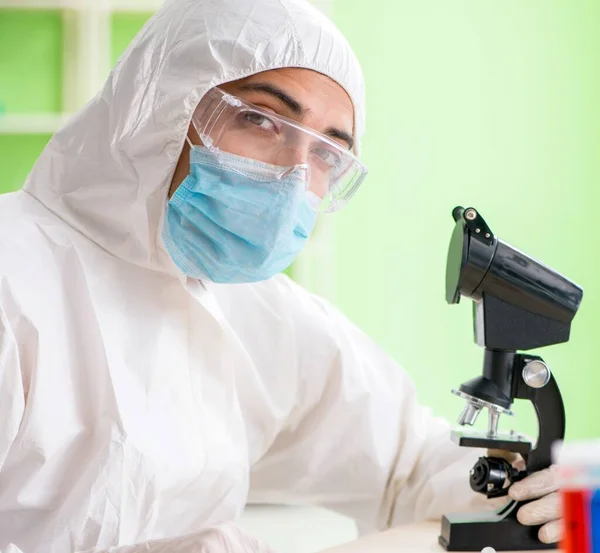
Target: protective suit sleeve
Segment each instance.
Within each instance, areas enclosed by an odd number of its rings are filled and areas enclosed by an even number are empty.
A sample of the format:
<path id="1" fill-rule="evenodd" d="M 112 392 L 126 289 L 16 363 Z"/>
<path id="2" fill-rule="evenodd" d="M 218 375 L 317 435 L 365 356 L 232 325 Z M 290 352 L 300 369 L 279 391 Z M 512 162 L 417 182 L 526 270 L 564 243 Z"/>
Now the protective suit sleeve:
<path id="1" fill-rule="evenodd" d="M 146 541 L 141 543 L 103 548 L 93 548 L 73 553 L 276 553 L 269 546 L 249 534 L 234 523 L 227 522 L 213 525 L 199 531 L 182 536 L 170 538 Z M 0 553 L 27 553 L 12 544 L 4 551 L 0 551 Z"/>
<path id="2" fill-rule="evenodd" d="M 9 317 L 10 299 L 3 284 L 2 278 L 0 276 L 0 419 L 1 423 L 0 432 L 0 475 L 12 445 L 19 430 L 25 407 L 25 398 L 18 345 L 14 331 Z"/>
<path id="3" fill-rule="evenodd" d="M 450 439 L 451 426 L 447 421 L 436 417 L 418 401 L 414 385 L 406 372 L 339 312 L 321 299 L 306 295 L 289 282 L 300 303 L 289 307 L 295 315 L 295 335 L 298 363 L 296 406 L 264 456 L 252 468 L 250 501 L 255 502 L 314 504 L 334 510 L 357 520 L 361 532 L 379 530 L 398 524 L 427 519 L 438 519 L 444 513 L 493 507 L 484 496 L 473 493 L 468 484 L 469 471 L 483 451 L 457 447 Z"/>
<path id="4" fill-rule="evenodd" d="M 17 341 L 9 319 L 7 305 L 10 301 L 1 277 L 0 278 L 0 419 L 1 423 L 0 432 L 0 476 L 11 447 L 19 430 L 24 411 L 25 402 Z M 23 553 L 19 548 L 12 544 L 1 553 Z"/>
<path id="5" fill-rule="evenodd" d="M 179 537 L 148 541 L 138 544 L 112 547 L 107 550 L 95 548 L 78 553 L 275 553 L 265 543 L 250 535 L 244 530 L 232 522 L 225 522 L 207 527 L 199 531 Z"/>

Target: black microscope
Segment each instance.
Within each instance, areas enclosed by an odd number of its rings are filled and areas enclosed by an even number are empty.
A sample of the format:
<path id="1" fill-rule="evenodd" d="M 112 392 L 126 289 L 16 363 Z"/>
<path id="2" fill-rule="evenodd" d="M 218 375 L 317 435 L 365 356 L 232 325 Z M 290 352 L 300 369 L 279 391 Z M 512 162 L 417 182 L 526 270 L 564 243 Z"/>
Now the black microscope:
<path id="1" fill-rule="evenodd" d="M 516 470 L 505 458 L 481 457 L 470 472 L 470 488 L 491 498 L 506 496 L 510 485 L 531 473 L 551 466 L 551 445 L 565 436 L 565 415 L 562 397 L 554 377 L 542 357 L 516 352 L 569 341 L 571 323 L 581 303 L 583 291 L 580 287 L 551 269 L 495 237 L 477 209 L 456 207 L 452 214 L 456 224 L 449 245 L 446 273 L 446 298 L 448 303 L 455 304 L 464 296 L 473 300 L 474 333 L 476 344 L 484 348 L 483 374 L 468 381 L 452 392 L 467 401 L 458 422 L 461 426 L 474 424 L 481 410 L 485 408 L 489 411 L 488 431 L 466 433 L 461 431 L 452 431 L 452 440 L 460 446 L 504 450 L 519 453 L 526 461 L 526 471 Z M 486 512 L 466 514 L 449 514 L 443 517 L 439 542 L 447 551 L 480 551 L 488 545 L 499 551 L 554 549 L 556 545 L 542 544 L 537 536 L 540 527 L 526 527 L 518 522 L 516 515 L 523 502 L 508 501 L 503 507 Z M 515 399 L 529 400 L 533 405 L 537 416 L 539 430 L 536 444 L 514 431 L 503 434 L 497 430 L 500 414 L 513 415 L 511 408 Z"/>

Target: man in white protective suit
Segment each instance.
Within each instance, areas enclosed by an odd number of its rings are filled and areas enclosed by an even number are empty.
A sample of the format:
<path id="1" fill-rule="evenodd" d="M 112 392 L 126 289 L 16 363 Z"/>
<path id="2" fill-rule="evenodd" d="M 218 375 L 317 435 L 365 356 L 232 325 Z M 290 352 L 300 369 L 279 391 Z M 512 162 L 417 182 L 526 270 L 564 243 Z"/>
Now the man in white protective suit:
<path id="1" fill-rule="evenodd" d="M 363 75 L 351 48 L 333 24 L 304 0 L 170 0 L 152 17 L 119 61 L 100 93 L 49 141 L 21 191 L 0 197 L 0 551 L 25 553 L 260 552 L 269 549 L 235 525 L 247 502 L 300 503 L 324 506 L 356 519 L 363 532 L 482 506 L 487 501 L 469 490 L 467 474 L 480 452 L 454 446 L 448 424 L 420 406 L 408 374 L 327 302 L 310 294 L 281 274 L 303 247 L 319 216 L 330 217 L 347 203 L 367 174 L 357 156 L 364 127 Z M 530 476 L 511 489 L 514 497 L 534 499 L 518 515 L 524 524 L 542 524 L 541 540 L 557 541 L 561 529 L 552 470 Z"/>

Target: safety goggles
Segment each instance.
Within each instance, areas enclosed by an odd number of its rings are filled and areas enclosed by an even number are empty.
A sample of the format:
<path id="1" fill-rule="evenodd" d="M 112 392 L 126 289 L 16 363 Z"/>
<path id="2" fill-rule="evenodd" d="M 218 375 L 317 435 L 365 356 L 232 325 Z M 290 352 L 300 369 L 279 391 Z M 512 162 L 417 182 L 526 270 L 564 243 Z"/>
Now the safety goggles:
<path id="1" fill-rule="evenodd" d="M 367 169 L 348 149 L 334 140 L 295 121 L 248 103 L 217 88 L 213 88 L 203 97 L 192 118 L 193 126 L 204 146 L 216 152 L 223 151 L 280 167 L 279 178 L 283 178 L 291 172 L 303 172 L 307 189 L 320 199 L 318 211 L 331 212 L 341 209 L 351 198 L 367 175 Z"/>

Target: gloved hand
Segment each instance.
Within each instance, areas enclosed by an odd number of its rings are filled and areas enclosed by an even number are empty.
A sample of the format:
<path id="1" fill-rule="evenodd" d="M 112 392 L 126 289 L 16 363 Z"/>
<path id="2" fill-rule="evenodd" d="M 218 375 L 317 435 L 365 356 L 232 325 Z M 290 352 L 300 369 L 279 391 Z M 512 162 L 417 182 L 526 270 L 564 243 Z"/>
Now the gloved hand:
<path id="1" fill-rule="evenodd" d="M 517 519 L 521 524 L 529 526 L 542 525 L 538 534 L 539 539 L 544 543 L 556 543 L 562 539 L 563 529 L 561 515 L 560 498 L 557 491 L 558 485 L 555 466 L 547 469 L 533 473 L 510 487 L 508 495 L 512 499 L 518 501 L 534 500 L 521 507 L 517 514 Z M 513 452 L 497 450 L 489 450 L 487 455 L 507 459 L 516 469 L 525 470 L 525 464 L 521 456 Z"/>
<path id="2" fill-rule="evenodd" d="M 267 546 L 235 524 L 227 522 L 208 527 L 197 532 L 177 537 L 150 541 L 124 546 L 112 547 L 107 550 L 94 548 L 81 553 L 276 553 Z"/>
<path id="3" fill-rule="evenodd" d="M 522 480 L 512 485 L 509 490 L 509 497 L 514 500 L 522 501 L 527 500 L 535 500 L 521 507 L 517 514 L 517 518 L 522 525 L 544 525 L 539 529 L 538 538 L 544 543 L 554 543 L 562 540 L 563 526 L 561 516 L 560 498 L 558 492 L 558 485 L 555 467 L 551 467 L 534 473 Z"/>

